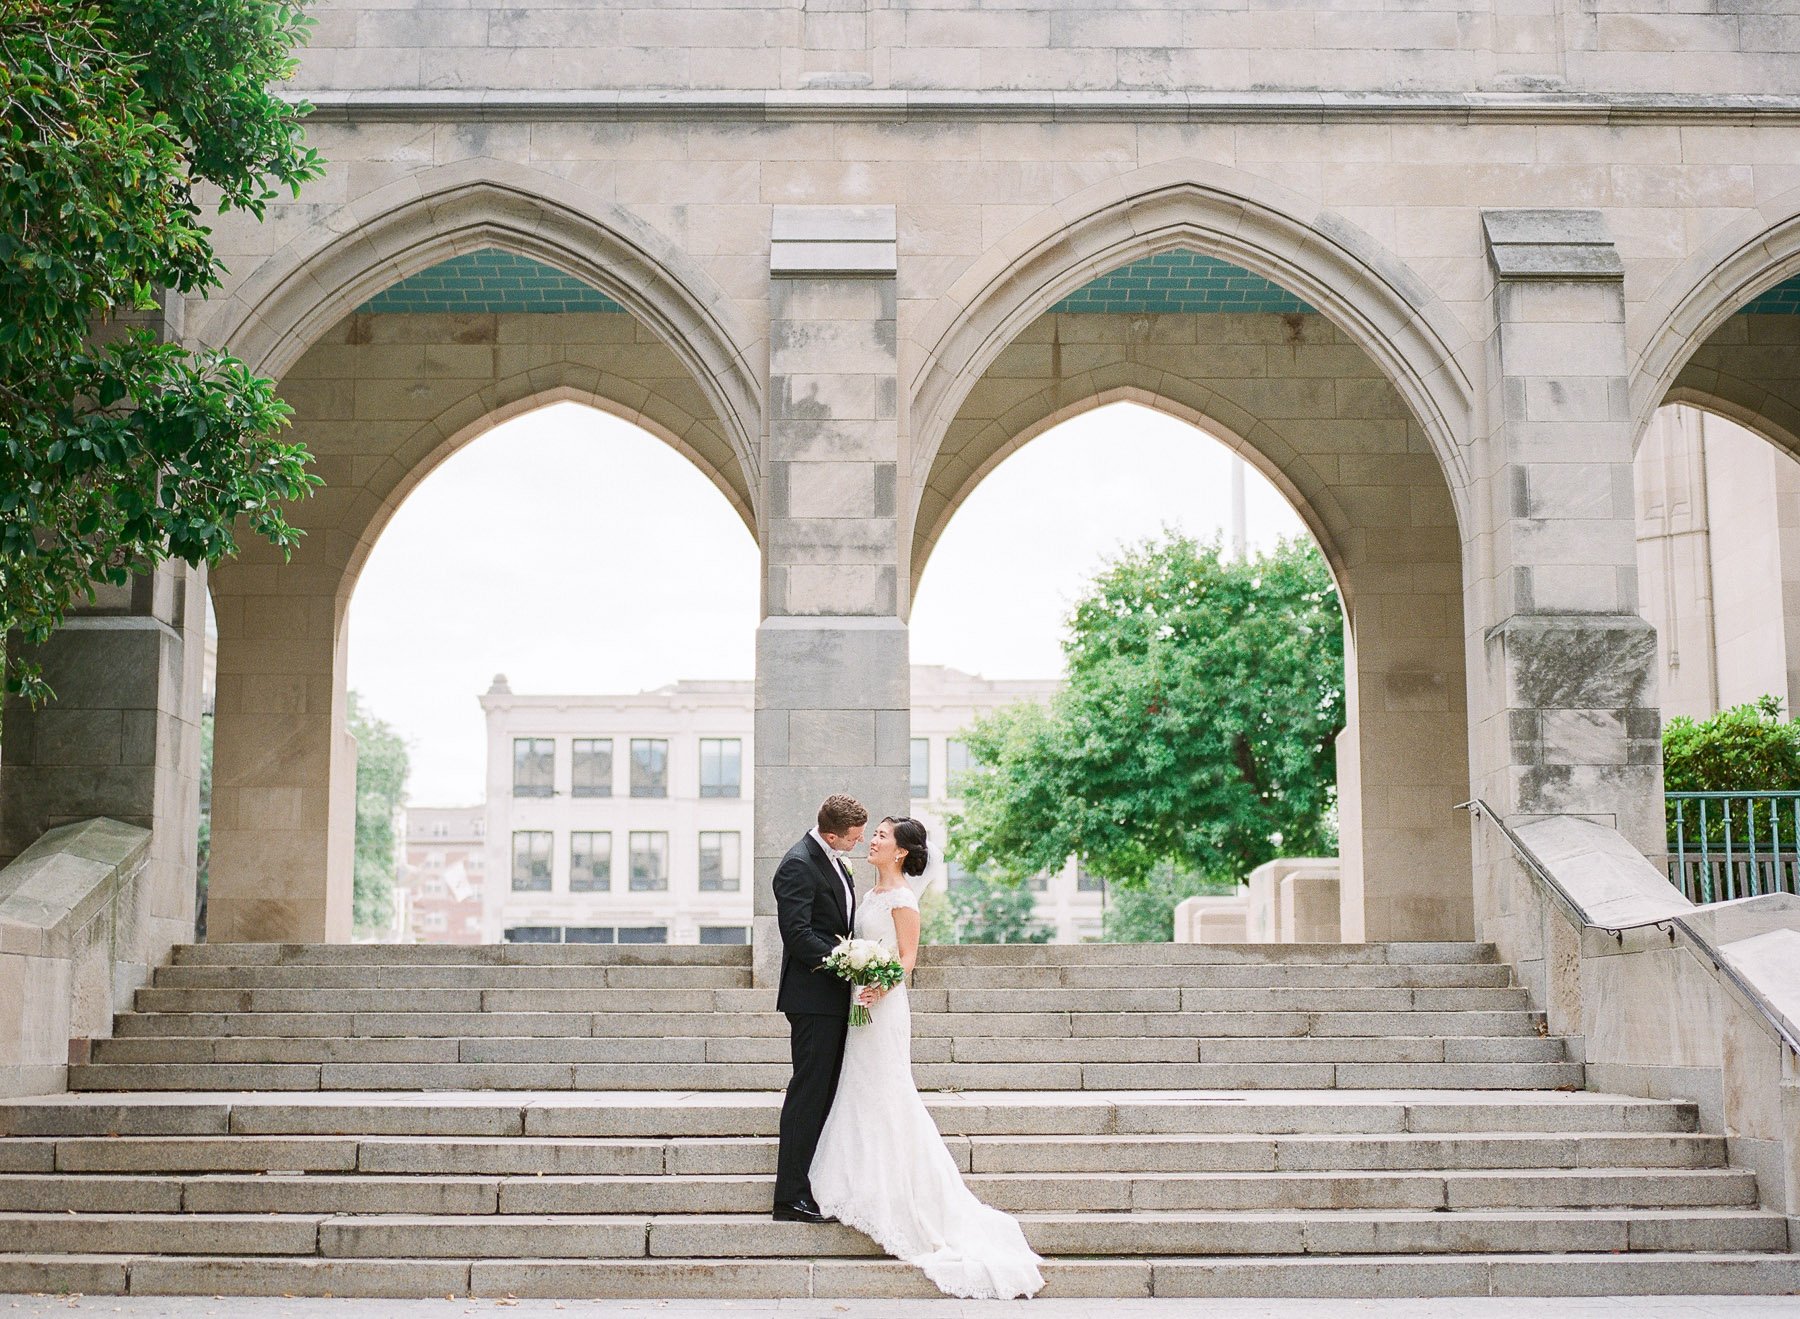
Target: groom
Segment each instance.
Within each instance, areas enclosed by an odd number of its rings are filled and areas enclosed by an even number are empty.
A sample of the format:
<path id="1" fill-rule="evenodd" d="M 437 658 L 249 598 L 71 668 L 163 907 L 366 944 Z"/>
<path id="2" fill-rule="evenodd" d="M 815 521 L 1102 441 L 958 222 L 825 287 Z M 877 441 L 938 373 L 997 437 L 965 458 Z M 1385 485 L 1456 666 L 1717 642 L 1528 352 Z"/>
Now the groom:
<path id="1" fill-rule="evenodd" d="M 842 858 L 861 840 L 868 817 L 863 805 L 842 794 L 828 797 L 819 809 L 816 826 L 787 852 L 772 878 L 784 951 L 777 1006 L 790 1021 L 792 1072 L 782 1108 L 773 1214 L 775 1221 L 829 1222 L 812 1198 L 809 1169 L 837 1087 L 847 1036 L 851 986 L 820 966 L 840 938 L 852 932 L 855 908 L 853 877 Z"/>

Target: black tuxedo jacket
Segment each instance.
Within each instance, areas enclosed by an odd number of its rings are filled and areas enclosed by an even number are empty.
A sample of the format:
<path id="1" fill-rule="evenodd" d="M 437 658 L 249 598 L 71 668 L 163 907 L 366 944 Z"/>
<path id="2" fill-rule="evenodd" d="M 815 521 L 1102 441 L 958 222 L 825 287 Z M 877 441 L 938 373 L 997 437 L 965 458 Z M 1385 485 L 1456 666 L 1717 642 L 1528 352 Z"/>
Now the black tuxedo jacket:
<path id="1" fill-rule="evenodd" d="M 845 906 L 845 887 L 850 877 L 809 834 L 788 850 L 772 878 L 784 954 L 776 1007 L 784 1013 L 848 1015 L 852 991 L 848 982 L 818 967 L 840 939 L 851 932 L 854 908 Z"/>

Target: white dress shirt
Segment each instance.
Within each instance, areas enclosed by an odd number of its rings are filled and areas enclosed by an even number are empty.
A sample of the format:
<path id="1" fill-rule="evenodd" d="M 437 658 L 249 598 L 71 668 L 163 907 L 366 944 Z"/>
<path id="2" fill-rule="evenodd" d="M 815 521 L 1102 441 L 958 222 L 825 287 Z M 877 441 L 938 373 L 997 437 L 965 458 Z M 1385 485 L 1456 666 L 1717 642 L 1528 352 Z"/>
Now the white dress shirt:
<path id="1" fill-rule="evenodd" d="M 828 844 L 818 829 L 815 827 L 809 831 L 809 836 L 818 843 L 820 847 L 831 861 L 844 887 L 846 914 L 854 913 L 854 895 L 849 878 L 841 861 L 841 855 Z"/>

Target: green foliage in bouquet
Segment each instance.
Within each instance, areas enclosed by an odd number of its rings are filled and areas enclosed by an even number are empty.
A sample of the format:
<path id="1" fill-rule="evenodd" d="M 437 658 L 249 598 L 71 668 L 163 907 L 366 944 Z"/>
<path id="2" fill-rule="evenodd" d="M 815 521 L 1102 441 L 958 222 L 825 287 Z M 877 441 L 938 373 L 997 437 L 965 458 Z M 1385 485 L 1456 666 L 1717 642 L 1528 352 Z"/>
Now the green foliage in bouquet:
<path id="1" fill-rule="evenodd" d="M 844 937 L 822 963 L 825 969 L 845 980 L 854 987 L 877 987 L 889 991 L 904 981 L 905 969 L 893 951 L 881 941 Z M 867 1025 L 872 1020 L 867 1008 L 853 1001 L 849 1015 L 849 1024 L 853 1026 Z"/>

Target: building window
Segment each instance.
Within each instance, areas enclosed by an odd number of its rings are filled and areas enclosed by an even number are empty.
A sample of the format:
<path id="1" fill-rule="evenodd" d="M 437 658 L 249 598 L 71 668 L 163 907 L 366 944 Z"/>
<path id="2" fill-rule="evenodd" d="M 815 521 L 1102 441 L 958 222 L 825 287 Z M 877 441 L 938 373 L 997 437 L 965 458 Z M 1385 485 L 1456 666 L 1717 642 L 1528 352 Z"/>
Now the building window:
<path id="1" fill-rule="evenodd" d="M 612 793 L 613 745 L 611 739 L 572 739 L 571 792 L 574 797 L 610 797 Z"/>
<path id="2" fill-rule="evenodd" d="M 702 738 L 699 743 L 700 759 L 700 797 L 705 798 L 736 798 L 741 796 L 742 771 L 742 744 L 740 739 Z"/>
<path id="3" fill-rule="evenodd" d="M 958 861 L 946 858 L 946 889 L 953 890 L 972 887 L 978 884 L 978 878 Z"/>
<path id="4" fill-rule="evenodd" d="M 611 944 L 615 942 L 613 927 L 565 927 L 563 942 L 570 944 Z"/>
<path id="5" fill-rule="evenodd" d="M 1078 863 L 1076 887 L 1078 892 L 1105 892 L 1105 883 L 1104 879 L 1090 872 L 1084 864 Z"/>
<path id="6" fill-rule="evenodd" d="M 922 800 L 929 798 L 929 738 L 912 738 L 910 744 L 910 795 L 913 799 Z"/>
<path id="7" fill-rule="evenodd" d="M 699 889 L 703 891 L 738 891 L 740 887 L 740 834 L 736 832 L 703 832 L 699 833 Z"/>
<path id="8" fill-rule="evenodd" d="M 551 853 L 553 834 L 549 831 L 514 831 L 513 836 L 513 859 L 512 890 L 517 891 L 550 891 L 552 868 Z"/>
<path id="9" fill-rule="evenodd" d="M 747 945 L 749 941 L 749 930 L 742 926 L 700 926 L 698 933 L 698 942 L 702 945 Z"/>
<path id="10" fill-rule="evenodd" d="M 668 887 L 668 834 L 664 832 L 632 832 L 629 839 L 630 855 L 629 887 L 631 891 L 666 891 Z"/>
<path id="11" fill-rule="evenodd" d="M 571 892 L 585 892 L 608 891 L 610 887 L 611 859 L 611 832 L 572 831 L 570 835 L 570 875 L 569 888 Z"/>
<path id="12" fill-rule="evenodd" d="M 559 927 L 511 927 L 504 930 L 504 940 L 509 943 L 557 943 L 561 941 L 561 931 Z"/>
<path id="13" fill-rule="evenodd" d="M 947 769 L 946 791 L 950 797 L 958 796 L 967 773 L 981 769 L 980 763 L 970 753 L 967 743 L 960 739 L 949 739 L 946 743 Z"/>
<path id="14" fill-rule="evenodd" d="M 632 739 L 630 744 L 631 764 L 631 797 L 667 797 L 667 775 L 668 741 L 660 739 Z"/>
<path id="15" fill-rule="evenodd" d="M 621 944 L 667 944 L 667 928 L 663 926 L 647 926 L 645 927 L 618 927 L 617 932 L 617 942 Z"/>
<path id="16" fill-rule="evenodd" d="M 513 742 L 513 797 L 549 797 L 553 795 L 554 770 L 554 740 L 549 738 L 516 738 Z"/>

